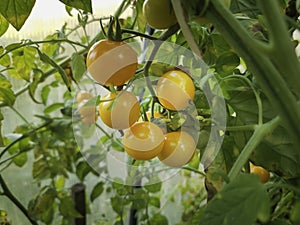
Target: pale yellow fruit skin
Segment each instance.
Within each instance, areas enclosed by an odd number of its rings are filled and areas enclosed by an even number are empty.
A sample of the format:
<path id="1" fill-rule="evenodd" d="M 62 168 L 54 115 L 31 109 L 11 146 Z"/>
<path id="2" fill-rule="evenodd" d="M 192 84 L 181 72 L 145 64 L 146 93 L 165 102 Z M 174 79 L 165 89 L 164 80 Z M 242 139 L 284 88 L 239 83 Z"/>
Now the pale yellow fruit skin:
<path id="1" fill-rule="evenodd" d="M 165 134 L 165 141 L 163 149 L 158 155 L 159 160 L 166 165 L 171 167 L 175 167 L 176 168 L 181 167 L 189 162 L 192 158 L 195 152 L 196 146 L 195 142 L 192 136 L 186 132 L 184 131 L 181 132 L 179 131 L 175 132 L 173 132 Z"/>
<path id="2" fill-rule="evenodd" d="M 100 117 L 104 124 L 111 128 L 122 130 L 128 128 L 132 125 L 138 120 L 140 111 L 140 106 L 138 100 L 135 95 L 127 91 L 123 91 L 118 93 L 110 93 L 102 97 L 99 106 Z"/>
<path id="3" fill-rule="evenodd" d="M 87 100 L 91 98 L 92 98 L 92 94 L 86 91 L 82 90 L 78 92 L 76 96 L 76 101 L 77 103 L 81 103 L 83 100 Z"/>
<path id="4" fill-rule="evenodd" d="M 98 117 L 95 106 L 85 106 L 88 100 L 83 100 L 83 101 L 79 103 L 78 107 L 79 109 L 79 113 L 81 117 L 82 122 L 86 124 L 90 125 L 96 122 Z"/>
<path id="5" fill-rule="evenodd" d="M 158 126 L 150 122 L 147 121 L 143 122 L 138 122 L 125 131 L 123 138 L 123 142 L 124 148 L 128 155 L 137 160 L 149 160 L 155 157 L 162 151 L 164 143 L 164 136 L 162 130 Z"/>

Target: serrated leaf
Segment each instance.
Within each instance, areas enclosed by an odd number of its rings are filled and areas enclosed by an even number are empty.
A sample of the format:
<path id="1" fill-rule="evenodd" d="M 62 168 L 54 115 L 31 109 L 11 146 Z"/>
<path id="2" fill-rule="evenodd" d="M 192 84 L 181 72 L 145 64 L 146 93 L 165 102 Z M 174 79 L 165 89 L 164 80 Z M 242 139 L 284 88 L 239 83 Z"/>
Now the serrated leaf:
<path id="1" fill-rule="evenodd" d="M 44 114 L 48 114 L 64 107 L 64 104 L 62 103 L 55 103 L 49 106 L 44 109 Z"/>
<path id="2" fill-rule="evenodd" d="M 240 64 L 240 58 L 235 53 L 231 52 L 225 52 L 217 58 L 216 62 L 216 66 L 215 67 L 217 72 L 221 74 L 232 74 L 233 70 Z"/>
<path id="3" fill-rule="evenodd" d="M 79 9 L 81 9 L 87 12 L 93 13 L 92 12 L 92 5 L 91 0 L 58 0 L 60 1 L 66 5 L 67 5 L 74 8 Z"/>
<path id="4" fill-rule="evenodd" d="M 20 30 L 23 25 L 29 16 L 31 12 L 31 11 L 35 4 L 35 0 L 1 0 L 0 5 L 0 12 L 6 19 L 16 30 Z"/>
<path id="5" fill-rule="evenodd" d="M 0 14 L 0 37 L 6 32 L 9 26 L 9 24 L 5 18 Z"/>
<path id="6" fill-rule="evenodd" d="M 214 224 L 222 225 L 242 225 L 253 225 L 256 220 L 260 214 L 265 214 L 268 218 L 270 214 L 270 201 L 268 195 L 264 186 L 262 185 L 257 177 L 251 174 L 243 174 L 238 177 L 225 186 L 208 204 L 207 207 L 202 216 L 199 225 L 216 225 Z"/>
<path id="7" fill-rule="evenodd" d="M 91 198 L 91 202 L 92 202 L 102 194 L 104 190 L 104 182 L 100 182 L 96 184 L 93 189 L 91 193 L 90 200 Z"/>
<path id="8" fill-rule="evenodd" d="M 79 82 L 86 71 L 86 65 L 85 60 L 83 56 L 77 53 L 74 53 L 72 56 L 72 62 L 71 66 L 73 77 L 75 80 L 75 81 Z"/>

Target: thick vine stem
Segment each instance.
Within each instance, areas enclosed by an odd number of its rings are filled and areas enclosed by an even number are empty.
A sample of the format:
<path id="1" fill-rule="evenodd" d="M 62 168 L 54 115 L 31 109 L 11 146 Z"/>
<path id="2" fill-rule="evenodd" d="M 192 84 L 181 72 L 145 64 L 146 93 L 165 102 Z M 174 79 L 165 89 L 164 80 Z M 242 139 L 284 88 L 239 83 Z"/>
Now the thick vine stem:
<path id="1" fill-rule="evenodd" d="M 251 37 L 238 21 L 234 17 L 228 9 L 218 0 L 211 0 L 211 3 L 208 8 L 206 15 L 227 41 L 245 61 L 248 67 L 253 73 L 273 106 L 280 116 L 289 132 L 290 136 L 294 138 L 295 146 L 300 145 L 299 135 L 300 137 L 300 108 L 295 97 L 284 79 L 273 64 L 269 57 L 269 52 L 264 52 L 257 46 L 254 38 L 249 38 Z M 290 53 L 294 55 L 294 52 Z"/>
<path id="2" fill-rule="evenodd" d="M 271 59 L 274 63 L 281 74 L 285 79 L 288 84 L 293 90 L 293 91 L 300 99 L 300 80 L 299 82 L 300 74 L 300 64 L 298 59 L 290 36 L 283 16 L 281 12 L 277 1 L 271 0 L 262 0 L 257 2 L 258 3 L 262 11 L 267 24 L 268 29 L 270 37 L 270 47 L 272 54 L 270 55 Z"/>
<path id="3" fill-rule="evenodd" d="M 11 200 L 20 210 L 26 217 L 30 222 L 33 225 L 38 225 L 38 223 L 30 217 L 30 216 L 27 210 L 22 204 L 13 194 L 8 187 L 6 183 L 1 174 L 0 175 L 0 186 L 2 187 L 3 191 L 1 194 L 5 196 Z"/>
<path id="4" fill-rule="evenodd" d="M 236 161 L 231 169 L 228 174 L 229 179 L 232 180 L 236 178 L 248 160 L 251 154 L 258 145 L 264 138 L 265 136 L 269 134 L 276 128 L 277 128 L 280 123 L 280 119 L 281 118 L 277 117 L 267 123 L 263 124 L 264 125 L 257 126 L 253 134 L 247 143 Z"/>
<path id="5" fill-rule="evenodd" d="M 184 11 L 181 5 L 181 1 L 177 0 L 171 0 L 172 2 L 173 8 L 178 22 L 181 28 L 182 32 L 186 39 L 188 44 L 192 50 L 198 57 L 202 58 L 202 54 L 203 55 L 196 42 L 189 26 L 186 20 L 184 15 Z"/>

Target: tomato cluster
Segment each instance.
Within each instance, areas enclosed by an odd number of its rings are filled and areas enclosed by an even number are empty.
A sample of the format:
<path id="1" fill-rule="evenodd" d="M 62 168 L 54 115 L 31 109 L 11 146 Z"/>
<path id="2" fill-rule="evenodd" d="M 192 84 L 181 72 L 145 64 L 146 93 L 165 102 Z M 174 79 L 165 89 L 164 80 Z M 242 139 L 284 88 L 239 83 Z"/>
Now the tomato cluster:
<path id="1" fill-rule="evenodd" d="M 193 156 L 196 148 L 196 144 L 193 137 L 185 131 L 179 131 L 166 133 L 167 129 L 162 128 L 155 123 L 148 120 L 151 115 L 150 112 L 145 113 L 144 119 L 140 120 L 140 104 L 137 97 L 131 92 L 123 88 L 126 84 L 135 74 L 137 67 L 137 54 L 129 45 L 121 41 L 114 41 L 105 39 L 97 42 L 91 47 L 87 55 L 87 70 L 95 82 L 110 89 L 109 93 L 101 97 L 98 107 L 99 116 L 104 124 L 113 129 L 120 130 L 124 130 L 123 141 L 123 146 L 128 155 L 137 160 L 149 160 L 156 157 L 163 163 L 172 167 L 180 167 L 189 162 Z M 158 104 L 165 109 L 173 111 L 184 110 L 189 106 L 194 97 L 195 89 L 193 81 L 188 74 L 183 71 L 174 69 L 162 75 L 158 81 L 156 89 Z M 95 112 L 95 107 L 88 106 L 79 109 L 83 122 L 90 124 L 96 121 Z M 92 96 L 87 93 L 80 92 L 77 96 L 77 102 L 84 102 Z M 145 10 L 152 5 L 151 1 L 146 1 L 144 6 Z M 157 112 L 154 112 L 153 117 L 164 117 Z"/>

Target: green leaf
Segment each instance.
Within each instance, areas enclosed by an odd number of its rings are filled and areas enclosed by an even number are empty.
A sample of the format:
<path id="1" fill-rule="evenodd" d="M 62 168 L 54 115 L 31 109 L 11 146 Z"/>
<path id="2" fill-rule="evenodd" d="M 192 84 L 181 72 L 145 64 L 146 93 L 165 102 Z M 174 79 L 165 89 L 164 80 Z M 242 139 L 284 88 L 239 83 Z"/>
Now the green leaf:
<path id="1" fill-rule="evenodd" d="M 85 161 L 82 161 L 78 163 L 76 167 L 76 174 L 78 178 L 82 181 L 84 180 L 84 179 L 92 170 L 89 164 Z"/>
<path id="2" fill-rule="evenodd" d="M 35 93 L 38 87 L 38 85 L 41 81 L 42 83 L 42 71 L 38 70 L 33 70 L 33 78 L 30 84 L 28 89 L 29 95 L 34 102 L 38 104 L 40 104 L 42 103 L 35 98 Z"/>
<path id="3" fill-rule="evenodd" d="M 49 106 L 44 109 L 44 114 L 50 114 L 50 113 L 55 111 L 64 107 L 64 103 L 55 103 Z"/>
<path id="4" fill-rule="evenodd" d="M 264 186 L 260 183 L 259 178 L 251 174 L 243 174 L 228 184 L 209 202 L 205 211 L 201 218 L 200 223 L 202 225 L 223 225 L 227 224 L 234 225 L 253 225 L 257 218 L 265 218 L 262 222 L 266 222 L 270 215 L 270 201 L 267 193 Z"/>
<path id="5" fill-rule="evenodd" d="M 216 65 L 216 71 L 221 74 L 228 74 L 232 73 L 235 68 L 240 65 L 240 59 L 235 53 L 231 52 L 225 52 L 217 58 Z"/>
<path id="6" fill-rule="evenodd" d="M 66 5 L 67 5 L 74 8 L 79 9 L 81 9 L 87 12 L 93 13 L 92 12 L 92 5 L 91 0 L 58 0 L 60 1 Z"/>
<path id="7" fill-rule="evenodd" d="M 160 198 L 156 197 L 150 197 L 149 204 L 157 208 L 160 208 Z"/>
<path id="8" fill-rule="evenodd" d="M 0 47 L 0 58 L 1 56 L 0 61 L 0 65 L 4 66 L 5 67 L 9 67 L 11 62 L 10 63 L 10 59 L 9 55 L 4 53 L 5 49 L 1 46 Z M 6 55 L 3 55 L 4 54 Z"/>
<path id="9" fill-rule="evenodd" d="M 43 87 L 41 93 L 42 102 L 45 106 L 47 104 L 47 100 L 50 92 L 50 87 L 51 86 L 47 85 Z"/>
<path id="10" fill-rule="evenodd" d="M 59 65 L 52 59 L 46 54 L 37 48 L 40 58 L 43 62 L 47 63 L 52 66 L 52 67 L 58 71 L 68 90 L 71 91 L 71 84 L 69 79 L 64 69 Z"/>
<path id="11" fill-rule="evenodd" d="M 5 18 L 0 14 L 0 37 L 6 32 L 9 26 L 9 24 Z"/>
<path id="12" fill-rule="evenodd" d="M 15 101 L 15 97 L 14 93 L 11 88 L 12 86 L 10 82 L 5 78 L 1 76 L 0 77 L 0 103 L 3 103 L 4 105 L 11 106 L 13 105 Z"/>
<path id="13" fill-rule="evenodd" d="M 75 80 L 75 81 L 79 82 L 81 79 L 83 75 L 86 71 L 86 65 L 85 60 L 83 56 L 77 53 L 74 53 L 72 56 L 72 62 L 71 66 L 73 77 Z"/>
<path id="14" fill-rule="evenodd" d="M 73 199 L 71 197 L 67 196 L 66 196 L 60 199 L 60 201 L 59 210 L 61 214 L 65 217 L 70 218 L 78 218 L 82 217 L 82 215 L 76 211 Z"/>
<path id="15" fill-rule="evenodd" d="M 144 186 L 146 190 L 152 193 L 155 193 L 160 191 L 161 189 L 162 184 L 161 180 L 157 177 L 152 177 L 149 182 L 144 185 L 146 186 Z"/>
<path id="16" fill-rule="evenodd" d="M 59 43 L 58 42 L 54 43 L 56 42 L 51 42 L 49 43 L 43 43 L 41 50 L 42 52 L 46 54 L 50 57 L 54 57 L 58 52 L 59 47 Z M 43 40 L 47 41 L 52 40 L 56 40 L 58 37 L 58 33 L 53 34 L 49 35 Z"/>
<path id="17" fill-rule="evenodd" d="M 276 173 L 282 177 L 288 179 L 296 178 L 300 177 L 300 153 L 298 150 L 298 146 L 294 146 L 292 141 L 286 130 L 282 127 L 278 127 L 273 133 L 265 137 L 260 145 L 256 148 L 251 157 L 251 159 L 256 165 L 260 165 L 267 169 L 267 170 L 272 171 Z"/>
<path id="18" fill-rule="evenodd" d="M 122 215 L 123 211 L 123 204 L 124 198 L 123 198 L 119 196 L 115 196 L 110 198 L 112 208 L 118 215 Z"/>
<path id="19" fill-rule="evenodd" d="M 16 30 L 20 30 L 23 25 L 29 16 L 33 7 L 35 4 L 35 0 L 1 0 L 0 5 L 0 12 L 6 19 Z"/>
<path id="20" fill-rule="evenodd" d="M 91 198 L 91 202 L 92 202 L 103 193 L 104 189 L 104 182 L 100 182 L 96 184 L 93 189 L 91 193 L 90 200 Z"/>
<path id="21" fill-rule="evenodd" d="M 150 220 L 150 224 L 153 225 L 166 225 L 170 224 L 168 222 L 168 220 L 164 215 L 156 213 L 157 214 L 154 214 Z"/>
<path id="22" fill-rule="evenodd" d="M 13 58 L 13 69 L 9 71 L 11 75 L 15 76 L 14 77 L 23 79 L 27 81 L 28 82 L 30 82 L 30 80 L 33 68 L 35 68 L 36 50 L 35 48 L 28 46 L 23 47 L 17 50 L 13 51 L 12 60 Z"/>

